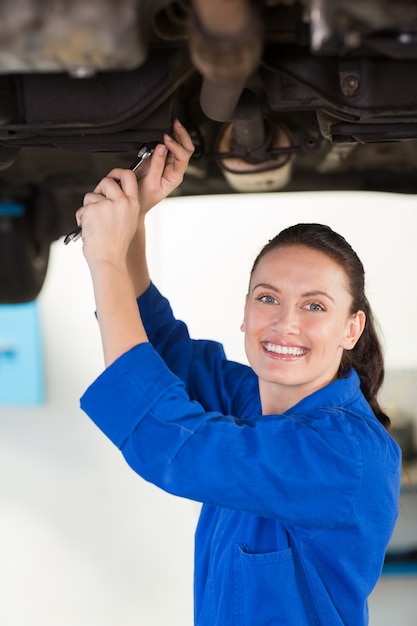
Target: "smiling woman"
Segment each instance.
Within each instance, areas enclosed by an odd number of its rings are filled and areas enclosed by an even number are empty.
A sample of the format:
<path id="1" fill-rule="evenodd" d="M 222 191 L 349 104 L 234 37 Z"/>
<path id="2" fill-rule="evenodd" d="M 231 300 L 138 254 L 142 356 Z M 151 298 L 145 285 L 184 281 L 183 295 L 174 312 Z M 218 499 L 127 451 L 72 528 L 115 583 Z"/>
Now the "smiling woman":
<path id="1" fill-rule="evenodd" d="M 165 147 L 156 148 L 144 177 L 136 184 L 132 172 L 118 170 L 110 174 L 121 181 L 121 187 L 106 177 L 86 199 L 77 219 L 83 227 L 83 250 L 91 271 L 107 370 L 88 388 L 81 401 L 82 408 L 121 450 L 127 461 L 139 475 L 168 492 L 204 503 L 196 535 L 195 580 L 195 624 L 199 626 L 254 626 L 279 625 L 362 626 L 368 623 L 367 598 L 376 583 L 397 516 L 400 473 L 400 450 L 385 428 L 390 421 L 378 406 L 377 395 L 383 376 L 382 357 L 364 287 L 364 272 L 360 260 L 344 239 L 325 225 L 301 224 L 283 231 L 262 250 L 253 267 L 242 327 L 249 366 L 228 361 L 220 343 L 191 339 L 185 324 L 176 320 L 168 302 L 150 281 L 146 260 L 144 214 L 179 182 L 193 148 L 186 129 L 176 123 L 174 137 L 165 139 Z M 176 159 L 167 159 L 168 150 Z"/>
<path id="2" fill-rule="evenodd" d="M 365 313 L 361 310 L 352 312 L 352 298 L 344 269 L 324 253 L 306 245 L 280 244 L 277 238 L 275 247 L 270 246 L 255 263 L 245 309 L 245 318 L 241 328 L 245 333 L 245 347 L 248 360 L 259 378 L 263 413 L 282 413 L 306 396 L 325 386 L 336 378 L 344 351 L 353 349 L 365 326 Z M 327 228 L 316 225 L 300 225 L 295 229 L 299 236 L 304 229 L 306 242 L 314 234 L 318 237 L 320 229 L 328 237 Z"/>
<path id="3" fill-rule="evenodd" d="M 303 380 L 308 386 L 300 388 L 295 379 L 277 393 L 282 411 L 286 409 L 286 394 L 290 393 L 289 406 L 338 377 L 343 377 L 349 367 L 354 367 L 361 380 L 361 387 L 376 416 L 385 426 L 389 426 L 389 417 L 382 411 L 377 398 L 384 376 L 383 355 L 371 308 L 365 293 L 365 272 L 360 259 L 345 239 L 326 226 L 315 224 L 300 224 L 282 231 L 264 247 L 254 262 L 251 274 L 251 282 L 246 304 L 246 315 L 250 311 L 251 293 L 254 301 L 266 299 L 277 306 L 279 313 L 272 313 L 276 320 L 269 327 L 280 340 L 281 349 L 276 347 L 276 341 L 270 341 L 273 353 L 293 351 L 298 347 L 291 347 L 282 339 L 288 335 L 291 339 L 306 332 L 315 349 L 311 355 L 312 345 L 298 346 L 302 353 L 295 359 L 306 367 Z M 270 284 L 257 284 L 258 276 L 271 277 L 275 284 L 282 282 L 283 287 L 274 287 Z M 283 333 L 276 332 L 276 325 L 284 325 Z M 248 356 L 250 346 L 246 335 L 245 349 Z M 291 368 L 284 368 L 287 374 L 295 376 Z M 265 287 L 272 296 L 262 296 Z M 293 324 L 294 328 L 286 328 L 284 324 Z M 265 340 L 261 344 L 265 350 Z M 277 410 L 277 405 L 270 408 Z"/>

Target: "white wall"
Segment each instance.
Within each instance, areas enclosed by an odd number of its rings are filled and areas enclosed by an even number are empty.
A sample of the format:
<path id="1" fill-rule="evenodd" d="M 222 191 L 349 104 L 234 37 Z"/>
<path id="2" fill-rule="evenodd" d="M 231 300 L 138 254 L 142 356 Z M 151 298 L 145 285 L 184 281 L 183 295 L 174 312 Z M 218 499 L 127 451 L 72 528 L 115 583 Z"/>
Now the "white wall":
<path id="1" fill-rule="evenodd" d="M 117 451 L 78 409 L 78 398 L 103 367 L 89 275 L 81 253 L 81 242 L 64 246 L 61 241 L 53 245 L 48 279 L 39 299 L 44 337 L 47 396 L 46 405 L 32 409 L 0 407 L 0 623 L 4 626 L 182 626 L 192 625 L 192 565 L 193 533 L 198 511 L 195 504 L 166 495 L 133 474 Z M 282 228 L 300 221 L 321 221 L 338 230 L 352 243 L 367 268 L 369 296 L 385 332 L 388 367 L 417 369 L 417 326 L 414 321 L 417 302 L 415 284 L 417 211 L 414 198 L 403 196 L 336 194 L 279 195 L 168 199 L 149 216 L 149 253 L 154 281 L 171 299 L 176 314 L 186 319 L 194 336 L 217 338 L 225 344 L 230 358 L 244 359 L 240 321 L 251 263 L 262 245 Z"/>
<path id="2" fill-rule="evenodd" d="M 158 206 L 148 218 L 156 231 L 150 246 L 154 275 L 171 298 L 177 314 L 186 318 L 194 334 L 205 337 L 209 335 L 222 341 L 227 347 L 230 358 L 244 359 L 242 338 L 239 329 L 250 269 L 255 256 L 264 244 L 284 227 L 303 221 L 325 223 L 341 233 L 351 244 L 363 262 L 366 270 L 368 296 L 383 330 L 386 342 L 386 362 L 388 368 L 417 368 L 417 326 L 415 319 L 417 300 L 414 274 L 417 263 L 417 252 L 415 238 L 417 227 L 417 199 L 403 195 L 339 193 L 330 192 L 325 194 L 267 194 L 260 196 L 207 197 L 203 199 L 185 198 L 172 198 Z"/>

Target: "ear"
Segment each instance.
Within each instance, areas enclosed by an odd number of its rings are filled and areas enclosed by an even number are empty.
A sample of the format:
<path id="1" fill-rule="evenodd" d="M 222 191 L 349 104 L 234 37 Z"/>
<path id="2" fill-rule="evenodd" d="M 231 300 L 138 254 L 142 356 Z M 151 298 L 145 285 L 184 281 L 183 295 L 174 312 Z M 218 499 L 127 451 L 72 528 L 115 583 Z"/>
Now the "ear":
<path id="1" fill-rule="evenodd" d="M 347 322 L 345 335 L 344 339 L 342 343 L 342 347 L 347 350 L 353 349 L 360 337 L 364 329 L 366 320 L 366 316 L 364 312 L 359 309 L 354 315 L 350 316 Z"/>
<path id="2" fill-rule="evenodd" d="M 244 316 L 242 324 L 241 323 L 240 330 L 244 333 L 246 330 L 246 311 L 248 300 L 248 293 L 245 298 L 244 312 Z"/>

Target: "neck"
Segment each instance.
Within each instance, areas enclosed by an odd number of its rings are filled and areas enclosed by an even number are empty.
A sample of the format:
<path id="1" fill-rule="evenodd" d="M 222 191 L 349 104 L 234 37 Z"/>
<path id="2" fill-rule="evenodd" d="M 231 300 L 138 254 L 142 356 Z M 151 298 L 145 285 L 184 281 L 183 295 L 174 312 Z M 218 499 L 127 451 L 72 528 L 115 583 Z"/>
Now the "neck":
<path id="1" fill-rule="evenodd" d="M 308 396 L 331 383 L 337 376 L 330 379 L 322 380 L 320 384 L 316 385 L 281 385 L 277 383 L 272 383 L 259 379 L 259 390 L 262 412 L 263 415 L 270 415 L 281 414 L 294 406 L 303 399 Z"/>
<path id="2" fill-rule="evenodd" d="M 265 381 L 259 380 L 259 389 L 262 411 L 262 415 L 268 415 L 281 414 L 299 402 L 303 398 L 298 387 L 289 388 L 288 386 L 283 387 L 279 385 L 266 383 Z"/>

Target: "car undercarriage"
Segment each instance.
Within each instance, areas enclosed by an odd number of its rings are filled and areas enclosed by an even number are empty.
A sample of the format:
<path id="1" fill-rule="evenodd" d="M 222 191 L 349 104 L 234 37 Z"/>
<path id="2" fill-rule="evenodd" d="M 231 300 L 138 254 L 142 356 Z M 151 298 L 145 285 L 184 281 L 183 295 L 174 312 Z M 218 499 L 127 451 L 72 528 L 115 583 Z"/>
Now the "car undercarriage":
<path id="1" fill-rule="evenodd" d="M 40 291 L 47 269 L 50 244 L 74 227 L 74 214 L 84 196 L 112 166 L 128 166 L 140 147 L 157 143 L 177 116 L 190 131 L 196 148 L 183 182 L 175 194 L 192 195 L 226 193 L 337 190 L 370 190 L 407 193 L 416 193 L 417 132 L 417 3 L 412 0 L 277 0 L 111 0 L 0 0 L 0 303 L 17 303 L 34 299 Z"/>

